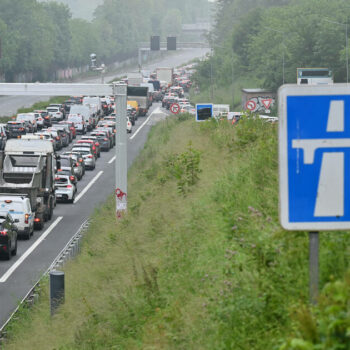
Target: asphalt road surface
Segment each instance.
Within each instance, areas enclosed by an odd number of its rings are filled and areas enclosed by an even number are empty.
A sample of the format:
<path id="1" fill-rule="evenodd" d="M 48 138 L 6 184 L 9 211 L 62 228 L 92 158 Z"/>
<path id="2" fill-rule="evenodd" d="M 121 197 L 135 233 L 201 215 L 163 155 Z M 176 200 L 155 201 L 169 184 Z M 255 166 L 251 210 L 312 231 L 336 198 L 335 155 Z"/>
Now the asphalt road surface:
<path id="1" fill-rule="evenodd" d="M 22 240 L 18 241 L 18 253 L 10 261 L 0 260 L 0 327 L 4 324 L 16 307 L 51 264 L 84 222 L 100 204 L 104 203 L 107 197 L 114 192 L 115 184 L 115 148 L 107 152 L 101 152 L 101 156 L 98 160 L 94 171 L 87 171 L 82 180 L 78 182 L 78 195 L 74 204 L 57 204 L 52 220 L 46 223 L 43 231 L 35 231 L 33 237 L 28 241 Z M 128 134 L 128 165 L 129 167 L 143 148 L 150 130 L 155 123 L 166 118 L 168 112 L 161 108 L 161 104 L 154 103 L 147 116 L 138 118 L 131 134 Z M 148 65 L 142 68 L 151 70 L 161 66 L 167 67 L 171 66 L 176 67 L 194 58 L 203 56 L 208 50 L 192 50 L 178 53 L 155 63 Z M 30 105 L 35 102 L 37 98 L 9 97 L 1 97 L 0 102 L 0 112 L 6 114 L 12 108 L 17 109 L 26 103 Z M 84 82 L 91 83 L 98 82 L 98 78 Z M 112 75 L 111 79 L 116 75 Z"/>

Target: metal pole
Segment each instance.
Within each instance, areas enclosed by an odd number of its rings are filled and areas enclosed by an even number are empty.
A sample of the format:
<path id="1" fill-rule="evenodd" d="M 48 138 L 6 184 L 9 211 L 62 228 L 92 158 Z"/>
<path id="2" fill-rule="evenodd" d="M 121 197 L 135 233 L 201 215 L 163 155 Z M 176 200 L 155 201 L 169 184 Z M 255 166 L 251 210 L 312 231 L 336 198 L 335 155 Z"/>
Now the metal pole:
<path id="1" fill-rule="evenodd" d="M 141 72 L 142 66 L 142 50 L 140 47 L 138 50 L 138 60 L 139 72 Z"/>
<path id="2" fill-rule="evenodd" d="M 283 59 L 282 57 L 283 61 L 283 85 L 285 82 L 285 52 L 284 37 L 284 31 L 282 35 L 283 35 L 282 43 L 283 47 Z"/>
<path id="3" fill-rule="evenodd" d="M 348 58 L 349 60 L 348 53 L 348 25 L 346 22 L 346 63 L 347 79 L 347 84 L 349 81 L 349 67 Z"/>
<path id="4" fill-rule="evenodd" d="M 234 108 L 234 54 L 233 47 L 231 52 L 232 56 L 231 58 L 232 62 L 231 71 L 232 75 L 232 111 Z"/>
<path id="5" fill-rule="evenodd" d="M 317 304 L 319 289 L 319 232 L 309 232 L 309 296 L 311 304 Z"/>
<path id="6" fill-rule="evenodd" d="M 51 271 L 50 274 L 50 306 L 51 316 L 53 316 L 57 309 L 64 301 L 65 290 L 64 277 L 64 272 L 60 271 Z"/>
<path id="7" fill-rule="evenodd" d="M 213 50 L 211 47 L 211 58 L 210 63 L 211 61 L 210 68 L 210 86 L 211 84 L 210 92 L 211 102 L 213 102 L 213 94 L 214 96 L 213 89 Z"/>
<path id="8" fill-rule="evenodd" d="M 121 218 L 127 209 L 127 113 L 126 115 L 127 107 L 127 84 L 114 84 L 115 95 L 116 113 L 117 117 L 116 130 L 116 169 L 116 214 L 117 218 Z"/>

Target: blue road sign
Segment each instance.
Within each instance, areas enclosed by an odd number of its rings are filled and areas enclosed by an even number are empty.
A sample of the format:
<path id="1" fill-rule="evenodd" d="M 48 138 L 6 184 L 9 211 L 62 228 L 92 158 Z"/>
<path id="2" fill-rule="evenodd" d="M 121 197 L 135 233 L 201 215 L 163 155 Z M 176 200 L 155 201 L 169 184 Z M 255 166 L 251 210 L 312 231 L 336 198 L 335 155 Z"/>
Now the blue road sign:
<path id="1" fill-rule="evenodd" d="M 209 120 L 213 115 L 213 104 L 196 104 L 196 120 L 197 122 Z"/>
<path id="2" fill-rule="evenodd" d="M 282 227 L 291 230 L 343 230 L 350 229 L 350 88 L 342 84 L 311 86 L 285 85 L 279 90 L 279 114 L 280 118 L 279 129 L 280 193 L 280 216 Z"/>

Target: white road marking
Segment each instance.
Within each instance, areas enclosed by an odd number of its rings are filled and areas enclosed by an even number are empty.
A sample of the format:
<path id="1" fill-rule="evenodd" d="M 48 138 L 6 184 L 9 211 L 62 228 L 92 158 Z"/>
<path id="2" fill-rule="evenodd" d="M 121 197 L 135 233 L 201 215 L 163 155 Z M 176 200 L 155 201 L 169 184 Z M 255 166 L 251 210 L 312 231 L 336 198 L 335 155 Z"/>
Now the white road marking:
<path id="1" fill-rule="evenodd" d="M 138 129 L 133 135 L 133 136 L 130 137 L 130 140 L 134 139 L 136 136 L 140 131 L 147 123 L 149 121 L 153 114 L 160 113 L 164 114 L 166 113 L 162 112 L 160 107 L 159 107 L 155 109 L 151 114 Z"/>
<path id="2" fill-rule="evenodd" d="M 116 159 L 116 156 L 114 156 L 108 163 L 108 164 L 112 164 Z"/>
<path id="3" fill-rule="evenodd" d="M 100 171 L 90 182 L 84 189 L 76 198 L 74 202 L 75 205 L 84 195 L 92 186 L 98 179 L 103 173 L 103 171 Z"/>
<path id="4" fill-rule="evenodd" d="M 13 273 L 24 261 L 39 245 L 52 231 L 59 223 L 63 218 L 63 216 L 59 216 L 50 226 L 35 242 L 22 256 L 18 259 L 0 279 L 0 283 L 3 283 L 7 281 L 7 280 Z"/>

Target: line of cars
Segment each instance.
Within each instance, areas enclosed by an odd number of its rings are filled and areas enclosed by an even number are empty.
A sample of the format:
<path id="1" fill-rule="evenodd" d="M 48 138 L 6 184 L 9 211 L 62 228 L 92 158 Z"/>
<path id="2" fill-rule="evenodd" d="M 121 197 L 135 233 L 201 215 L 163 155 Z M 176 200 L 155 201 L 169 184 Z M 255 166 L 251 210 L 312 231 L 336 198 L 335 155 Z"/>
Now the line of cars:
<path id="1" fill-rule="evenodd" d="M 107 152 L 115 146 L 116 122 L 116 115 L 110 112 L 115 108 L 111 99 L 109 107 L 95 113 L 95 122 L 88 128 L 85 118 L 77 113 L 70 114 L 72 107 L 84 105 L 72 103 L 69 110 L 67 109 L 62 120 L 50 120 L 51 123 L 40 127 L 30 118 L 20 119 L 24 116 L 17 116 L 18 120 L 12 121 L 23 125 L 31 124 L 31 128 L 13 135 L 8 132 L 9 128 L 4 125 L 0 125 L 0 132 L 5 133 L 8 137 L 0 153 L 0 255 L 6 259 L 17 254 L 17 245 L 18 237 L 30 239 L 36 229 L 40 230 L 44 228 L 45 222 L 52 218 L 54 208 L 59 202 L 66 203 L 74 203 L 78 189 L 78 184 L 88 170 L 94 170 L 102 152 Z M 128 132 L 133 125 L 128 120 Z M 85 127 L 78 128 L 80 120 Z M 72 120 L 79 115 L 79 120 L 74 121 Z M 78 139 L 77 134 L 82 134 Z M 27 113 L 32 117 L 33 113 Z"/>

